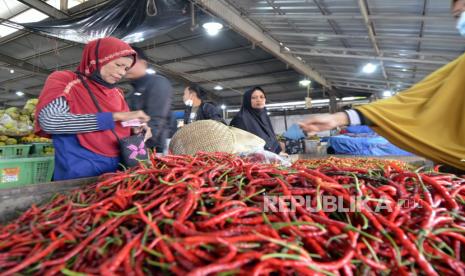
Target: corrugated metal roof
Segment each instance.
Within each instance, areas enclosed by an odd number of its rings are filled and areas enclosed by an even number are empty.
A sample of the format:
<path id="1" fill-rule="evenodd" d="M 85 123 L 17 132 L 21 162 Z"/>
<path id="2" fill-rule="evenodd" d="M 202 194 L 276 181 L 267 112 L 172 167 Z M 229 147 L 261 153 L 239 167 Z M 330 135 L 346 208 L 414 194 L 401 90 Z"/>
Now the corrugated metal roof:
<path id="1" fill-rule="evenodd" d="M 450 2 L 443 0 L 414 0 L 410 1 L 396 0 L 279 0 L 216 0 L 228 5 L 242 15 L 242 20 L 252 22 L 278 43 L 282 43 L 281 52 L 304 61 L 305 65 L 321 74 L 328 81 L 338 96 L 369 95 L 388 89 L 401 90 L 414 84 L 442 65 L 452 60 L 464 51 L 464 38 L 460 37 L 455 28 L 455 21 L 450 15 Z M 241 94 L 249 86 L 263 85 L 268 94 L 269 101 L 289 101 L 302 100 L 307 94 L 306 88 L 298 86 L 298 81 L 305 77 L 290 65 L 261 49 L 260 41 L 253 41 L 227 27 L 216 37 L 207 36 L 200 27 L 191 30 L 191 26 L 184 26 L 161 37 L 137 44 L 145 49 L 156 67 L 170 74 L 176 91 L 175 105 L 181 106 L 181 95 L 186 81 L 197 82 L 210 91 L 214 100 L 229 105 L 240 104 Z M 0 103 L 18 103 L 13 93 L 17 90 L 25 91 L 28 96 L 36 96 L 40 91 L 46 76 L 45 72 L 60 69 L 74 69 L 80 58 L 83 45 L 48 38 L 22 31 L 0 38 Z M 0 0 L 0 18 L 9 19 L 31 8 L 14 0 Z M 378 65 L 377 71 L 369 75 L 363 73 L 362 68 L 368 61 Z M 316 98 L 323 96 L 321 89 L 315 89 L 311 97 Z M 59 0 L 49 0 L 53 7 L 59 8 Z M 89 0 L 87 5 L 105 2 L 104 0 Z M 2 55 L 15 59 L 17 64 L 11 64 L 11 59 L 1 59 Z M 212 89 L 218 84 L 225 88 L 221 91 Z M 202 5 L 201 0 L 197 0 L 195 4 Z M 222 13 L 212 15 L 222 18 Z M 367 12 L 367 17 L 362 13 L 364 8 Z M 8 23 L 0 23 L 0 34 L 2 26 Z M 11 68 L 15 70 L 14 74 L 9 73 Z M 73 17 L 72 9 L 68 14 Z"/>

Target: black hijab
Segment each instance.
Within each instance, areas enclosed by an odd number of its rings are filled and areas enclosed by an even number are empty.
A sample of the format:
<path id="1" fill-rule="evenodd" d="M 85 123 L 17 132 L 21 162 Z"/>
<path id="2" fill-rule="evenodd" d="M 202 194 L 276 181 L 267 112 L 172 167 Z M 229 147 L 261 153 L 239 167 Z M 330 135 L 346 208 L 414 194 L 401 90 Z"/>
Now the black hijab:
<path id="1" fill-rule="evenodd" d="M 245 92 L 243 96 L 242 106 L 240 110 L 232 120 L 230 125 L 244 130 L 254 134 L 265 140 L 266 143 L 265 148 L 266 150 L 277 153 L 281 152 L 280 146 L 275 134 L 269 117 L 267 114 L 266 108 L 260 109 L 252 108 L 251 101 L 253 92 L 257 90 L 261 91 L 265 96 L 263 89 L 259 87 L 253 87 Z"/>

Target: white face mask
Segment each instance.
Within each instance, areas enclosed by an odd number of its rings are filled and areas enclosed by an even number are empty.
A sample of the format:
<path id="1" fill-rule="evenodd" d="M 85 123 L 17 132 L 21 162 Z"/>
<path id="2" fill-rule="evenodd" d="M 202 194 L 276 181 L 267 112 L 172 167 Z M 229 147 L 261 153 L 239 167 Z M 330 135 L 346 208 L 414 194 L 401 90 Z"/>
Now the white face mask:
<path id="1" fill-rule="evenodd" d="M 457 23 L 456 27 L 459 31 L 460 35 L 465 37 L 465 12 L 462 12 L 461 15 L 457 21 Z"/>
<path id="2" fill-rule="evenodd" d="M 193 100 L 189 99 L 189 100 L 184 101 L 185 105 L 188 106 L 192 106 L 193 104 Z"/>

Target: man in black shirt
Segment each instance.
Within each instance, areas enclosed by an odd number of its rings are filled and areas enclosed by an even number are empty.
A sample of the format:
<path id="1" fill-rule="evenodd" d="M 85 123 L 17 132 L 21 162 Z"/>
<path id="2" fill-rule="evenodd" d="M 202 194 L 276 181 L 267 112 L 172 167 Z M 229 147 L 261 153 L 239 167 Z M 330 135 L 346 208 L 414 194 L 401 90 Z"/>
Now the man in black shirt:
<path id="1" fill-rule="evenodd" d="M 133 48 L 137 53 L 137 59 L 135 65 L 127 72 L 126 77 L 132 81 L 131 84 L 134 88 L 127 97 L 128 104 L 131 110 L 142 110 L 151 118 L 148 124 L 152 131 L 152 138 L 146 142 L 148 147 L 152 148 L 158 152 L 162 152 L 166 147 L 166 140 L 169 136 L 170 132 L 170 121 L 173 92 L 172 86 L 169 80 L 165 77 L 159 74 L 147 73 L 148 65 L 146 56 L 142 49 L 133 46 Z"/>
<path id="2" fill-rule="evenodd" d="M 184 121 L 185 124 L 200 120 L 209 120 L 209 119 L 225 123 L 220 109 L 218 109 L 215 105 L 211 103 L 205 102 L 206 94 L 205 90 L 198 86 L 191 85 L 191 86 L 186 87 L 184 91 L 183 100 L 186 105 Z"/>

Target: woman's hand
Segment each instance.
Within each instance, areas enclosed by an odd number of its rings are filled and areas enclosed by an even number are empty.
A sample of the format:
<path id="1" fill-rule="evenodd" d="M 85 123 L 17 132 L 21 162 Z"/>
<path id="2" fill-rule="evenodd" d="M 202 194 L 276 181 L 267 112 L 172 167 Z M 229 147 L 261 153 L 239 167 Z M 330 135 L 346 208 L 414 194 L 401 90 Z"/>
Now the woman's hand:
<path id="1" fill-rule="evenodd" d="M 149 121 L 150 119 L 150 117 L 144 112 L 140 110 L 136 111 L 126 112 L 117 112 L 113 113 L 113 120 L 116 121 L 123 121 L 138 120 L 142 123 L 145 123 Z"/>
<path id="2" fill-rule="evenodd" d="M 312 116 L 306 120 L 299 123 L 299 125 L 302 129 L 304 131 L 309 135 L 313 135 L 319 132 L 332 129 L 349 124 L 349 118 L 345 112 L 339 112 L 332 114 L 324 114 L 316 115 Z"/>
<path id="3" fill-rule="evenodd" d="M 151 128 L 146 125 L 143 125 L 143 126 L 132 128 L 133 135 L 134 134 L 138 134 L 144 131 L 145 131 L 144 142 L 151 138 L 152 136 Z"/>

